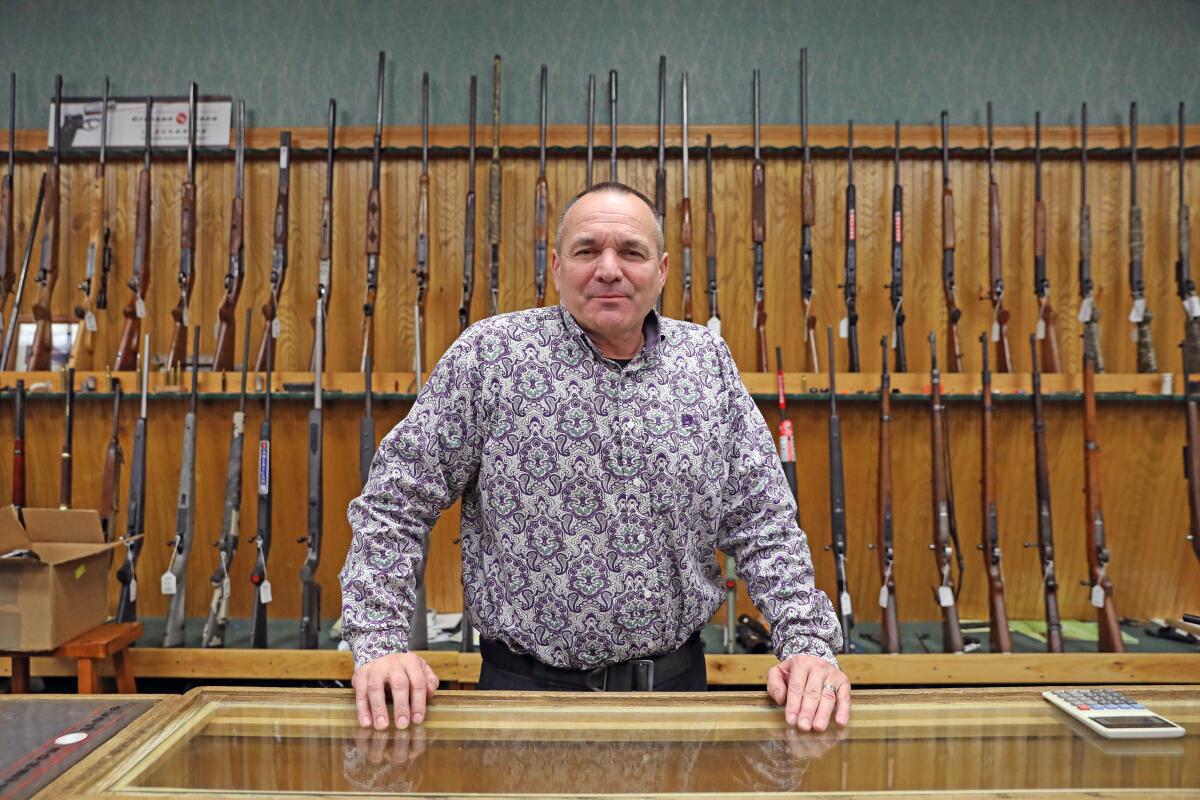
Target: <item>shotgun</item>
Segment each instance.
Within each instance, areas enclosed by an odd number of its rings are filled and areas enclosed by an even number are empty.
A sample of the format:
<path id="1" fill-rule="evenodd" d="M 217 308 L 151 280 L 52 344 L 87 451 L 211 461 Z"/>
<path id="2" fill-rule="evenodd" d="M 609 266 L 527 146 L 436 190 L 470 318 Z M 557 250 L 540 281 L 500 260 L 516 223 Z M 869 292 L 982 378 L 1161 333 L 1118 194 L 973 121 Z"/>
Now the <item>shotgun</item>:
<path id="1" fill-rule="evenodd" d="M 10 316 L 7 327 L 4 332 L 3 346 L 0 350 L 0 369 L 14 369 L 15 354 L 14 347 L 17 328 L 18 315 L 16 310 L 20 308 L 23 297 L 34 245 L 36 239 L 48 182 L 48 174 L 44 172 L 40 181 L 32 219 L 23 256 L 22 263 L 13 302 L 13 312 Z"/>
<path id="2" fill-rule="evenodd" d="M 999 189 L 995 176 L 995 155 L 992 118 L 992 105 L 989 100 L 986 109 L 988 148 L 988 239 L 989 295 L 993 308 L 993 320 L 990 339 L 997 345 L 996 370 L 1002 372 L 1010 372 L 1012 368 L 1011 354 L 1007 333 L 1007 326 L 1011 313 L 1002 305 L 1006 289 L 1003 276 L 1002 255 L 1001 213 Z"/>
<path id="3" fill-rule="evenodd" d="M 1062 371 L 1061 359 L 1056 328 L 1057 313 L 1051 306 L 1049 294 L 1050 284 L 1047 273 L 1047 231 L 1046 208 L 1042 196 L 1041 128 L 1040 111 L 1035 113 L 1035 194 L 1034 217 L 1034 289 L 1039 305 L 1039 317 L 1036 329 L 1036 338 L 1041 341 L 1043 353 L 1042 358 L 1046 372 L 1057 373 Z"/>
<path id="4" fill-rule="evenodd" d="M 468 185 L 465 203 L 464 226 L 464 251 L 461 300 L 458 313 L 460 326 L 460 332 L 465 331 L 470 323 L 470 308 L 474 290 L 475 274 L 476 200 L 475 186 L 476 166 L 476 109 L 477 77 L 472 74 L 470 84 L 468 173 Z"/>
<path id="5" fill-rule="evenodd" d="M 7 170 L 0 183 L 0 331 L 4 330 L 3 317 L 8 298 L 12 291 L 14 283 L 13 264 L 13 239 L 15 231 L 13 224 L 13 183 L 15 151 L 15 128 L 16 76 L 15 72 L 10 74 L 10 105 L 7 158 Z M 12 314 L 17 315 L 18 309 L 14 306 Z"/>
<path id="6" fill-rule="evenodd" d="M 95 369 L 95 350 L 99 323 L 96 311 L 107 308 L 107 279 L 112 266 L 112 260 L 106 203 L 105 178 L 109 92 L 109 78 L 105 76 L 101 111 L 99 157 L 94 176 L 89 238 L 85 265 L 84 280 L 76 287 L 83 293 L 82 302 L 74 308 L 74 315 L 79 321 L 78 331 L 68 359 L 68 365 L 81 370 Z"/>
<path id="7" fill-rule="evenodd" d="M 766 231 L 765 165 L 761 157 L 760 144 L 761 133 L 760 116 L 760 73 L 756 68 L 753 72 L 753 140 L 754 144 L 752 176 L 752 226 L 754 290 L 754 324 L 757 336 L 757 372 L 764 372 L 768 370 L 766 336 L 765 279 L 764 254 Z"/>
<path id="8" fill-rule="evenodd" d="M 903 190 L 900 180 L 900 125 L 897 119 L 894 128 L 894 142 L 893 157 L 894 169 L 890 282 L 886 287 L 890 293 L 889 297 L 893 320 L 891 343 L 894 350 L 895 368 L 896 373 L 907 373 L 907 364 L 904 334 L 904 325 L 906 318 L 903 305 Z"/>
<path id="9" fill-rule="evenodd" d="M 840 287 L 843 291 L 846 313 L 839 326 L 839 336 L 847 340 L 848 354 L 848 370 L 853 373 L 859 372 L 861 368 L 858 345 L 857 328 L 859 316 L 857 310 L 857 243 L 856 188 L 854 180 L 854 137 L 853 120 L 848 120 L 848 146 L 845 227 L 845 248 L 843 282 Z"/>
<path id="10" fill-rule="evenodd" d="M 308 418 L 307 439 L 308 474 L 307 513 L 307 536 L 297 540 L 307 544 L 307 555 L 300 571 L 301 595 L 300 649 L 316 649 L 319 645 L 321 587 L 315 577 L 320 562 L 323 532 L 323 425 L 322 392 L 323 362 L 319 359 L 314 372 L 314 402 Z M 318 300 L 316 307 L 316 334 L 321 344 L 316 350 L 318 357 L 324 350 L 325 322 L 324 304 Z"/>
<path id="11" fill-rule="evenodd" d="M 1078 269 L 1079 289 L 1081 301 L 1077 319 L 1084 325 L 1083 333 L 1084 349 L 1092 353 L 1093 368 L 1097 372 L 1104 372 L 1104 363 L 1100 346 L 1100 312 L 1095 303 L 1094 296 L 1094 287 L 1091 269 L 1091 254 L 1092 250 L 1090 208 L 1087 199 L 1087 104 L 1083 103 L 1081 109 L 1080 189 L 1079 256 Z"/>
<path id="12" fill-rule="evenodd" d="M 35 321 L 35 329 L 32 353 L 29 358 L 28 369 L 34 371 L 45 371 L 51 368 L 53 344 L 52 337 L 52 300 L 59 273 L 59 245 L 62 134 L 62 76 L 57 74 L 55 81 L 54 151 L 45 200 L 47 215 L 41 242 L 39 269 L 36 278 L 38 290 L 31 312 Z M 16 318 L 15 310 L 12 316 Z"/>
<path id="13" fill-rule="evenodd" d="M 609 73 L 609 97 L 610 119 L 610 170 L 609 181 L 618 183 L 618 75 L 617 70 L 613 69 Z"/>
<path id="14" fill-rule="evenodd" d="M 1107 547 L 1107 533 L 1103 518 L 1099 474 L 1100 446 L 1096 437 L 1095 352 L 1087 347 L 1085 339 L 1083 358 L 1083 372 L 1085 513 L 1090 595 L 1090 603 L 1097 611 L 1099 634 L 1098 648 L 1102 652 L 1125 652 L 1113 597 L 1113 585 L 1108 573 L 1110 553 Z"/>
<path id="15" fill-rule="evenodd" d="M 145 517 L 147 438 L 148 425 L 147 412 L 148 379 L 150 355 L 148 333 L 142 348 L 141 373 L 141 400 L 140 413 L 136 423 L 127 508 L 126 531 L 124 538 L 126 549 L 125 559 L 116 575 L 121 586 L 116 618 L 116 622 L 129 622 L 137 620 L 137 563 L 142 549 Z"/>
<path id="16" fill-rule="evenodd" d="M 429 232 L 429 198 L 428 144 L 429 130 L 428 97 L 428 73 L 423 73 L 422 85 L 421 127 L 422 135 L 422 164 L 418 190 L 418 226 L 416 242 L 416 263 L 413 271 L 416 281 L 414 308 L 414 356 L 413 360 L 416 385 L 419 390 L 422 380 L 424 358 L 425 308 L 428 284 Z"/>
<path id="17" fill-rule="evenodd" d="M 590 73 L 588 83 L 587 131 L 585 188 L 591 188 L 594 182 L 594 147 L 596 76 Z"/>
<path id="18" fill-rule="evenodd" d="M 956 550 L 951 521 L 953 514 L 948 487 L 949 474 L 947 432 L 943 414 L 945 410 L 940 389 L 940 376 L 937 365 L 936 334 L 929 333 L 931 361 L 931 450 L 932 456 L 933 542 L 930 546 L 934 553 L 940 578 L 934 593 L 935 600 L 941 609 L 943 634 L 943 650 L 948 653 L 960 653 L 964 651 L 964 644 L 956 606 L 957 594 L 952 576 L 952 568 Z"/>
<path id="19" fill-rule="evenodd" d="M 996 493 L 995 450 L 993 427 L 993 401 L 991 377 L 988 355 L 989 344 L 987 335 L 982 333 L 979 338 L 982 354 L 981 493 L 981 541 L 978 547 L 983 554 L 985 570 L 988 578 L 990 647 L 993 652 L 1011 652 L 1012 645 L 1007 616 L 998 525 L 998 514 Z"/>
<path id="20" fill-rule="evenodd" d="M 502 204 L 502 171 L 500 159 L 501 91 L 501 57 L 496 55 L 493 62 L 492 145 L 489 167 L 488 222 L 487 230 L 490 249 L 489 276 L 489 290 L 490 294 L 489 317 L 499 313 L 499 281 Z"/>
<path id="21" fill-rule="evenodd" d="M 152 99 L 147 97 L 145 102 L 143 167 L 139 175 L 137 193 L 133 272 L 127 284 L 132 291 L 129 302 L 123 310 L 125 321 L 117 353 L 114 360 L 114 370 L 121 371 L 136 369 L 138 362 L 138 347 L 141 329 L 141 321 L 146 315 L 145 300 L 151 278 L 151 183 L 150 166 L 152 142 Z"/>
<path id="22" fill-rule="evenodd" d="M 260 435 L 257 453 L 257 507 L 256 534 L 252 542 L 256 547 L 256 562 L 250 576 L 250 582 L 256 588 L 251 621 L 251 646 L 260 649 L 269 647 L 268 636 L 267 605 L 273 600 L 267 567 L 272 538 L 272 479 L 270 459 L 271 441 L 271 372 L 273 364 L 272 352 L 268 352 L 268 359 L 265 380 L 264 413 L 260 428 Z"/>
<path id="23" fill-rule="evenodd" d="M 195 278 L 196 209 L 195 153 L 197 101 L 197 86 L 194 82 L 189 85 L 188 137 L 187 156 L 187 175 L 181 189 L 180 258 L 177 279 L 180 295 L 178 303 L 171 313 L 175 321 L 166 369 L 183 368 L 186 361 L 187 335 L 190 324 L 189 309 Z"/>
<path id="24" fill-rule="evenodd" d="M 270 274 L 270 293 L 262 308 L 264 328 L 256 361 L 256 371 L 262 371 L 269 357 L 273 362 L 276 340 L 282 331 L 277 312 L 289 264 L 290 155 L 291 141 L 291 131 L 282 131 L 280 140 L 279 175 L 276 206 L 274 215 L 272 260 Z"/>
<path id="25" fill-rule="evenodd" d="M 1050 494 L 1050 473 L 1047 448 L 1046 423 L 1044 413 L 1038 350 L 1036 335 L 1031 335 L 1033 424 L 1038 535 L 1036 545 L 1040 557 L 1047 629 L 1047 650 L 1052 653 L 1063 652 L 1062 627 L 1059 612 L 1057 591 L 1059 587 L 1056 574 Z M 1033 547 L 1034 543 L 1026 542 L 1024 547 Z"/>
<path id="26" fill-rule="evenodd" d="M 193 336 L 192 378 L 189 409 L 184 419 L 184 428 L 176 519 L 175 535 L 169 543 L 172 549 L 170 562 L 161 579 L 161 594 L 171 596 L 162 647 L 183 647 L 185 639 L 185 621 L 187 565 L 195 534 L 196 437 L 197 431 L 198 369 L 201 328 L 196 325 Z"/>
<path id="27" fill-rule="evenodd" d="M 1137 197 L 1137 103 L 1130 103 L 1130 150 L 1129 279 L 1132 305 L 1128 318 L 1134 327 L 1133 332 L 1137 347 L 1137 372 L 1142 373 L 1152 373 L 1157 371 L 1153 340 L 1150 325 L 1153 316 L 1146 306 L 1143 264 L 1144 252 L 1144 235 L 1141 211 Z"/>
<path id="28" fill-rule="evenodd" d="M 100 511 L 100 520 L 105 543 L 111 541 L 114 535 L 117 516 L 119 509 L 120 475 L 124 457 L 120 442 L 120 407 L 122 392 L 121 383 L 113 378 L 112 387 L 114 394 L 113 429 L 107 448 L 102 477 L 102 495 Z"/>
<path id="29" fill-rule="evenodd" d="M 943 250 L 942 273 L 942 287 L 947 313 L 947 351 L 946 372 L 963 372 L 963 363 L 961 345 L 958 326 L 962 313 L 956 302 L 955 257 L 956 240 L 955 231 L 955 217 L 952 186 L 950 173 L 948 112 L 941 111 L 942 198 L 942 246 Z"/>
<path id="30" fill-rule="evenodd" d="M 721 321 L 718 298 L 718 264 L 717 233 L 714 198 L 712 148 L 712 137 L 709 133 L 706 137 L 705 151 L 706 191 L 706 222 L 705 235 L 706 283 L 709 316 L 706 325 L 716 336 L 721 336 Z"/>
<path id="31" fill-rule="evenodd" d="M 894 520 L 892 494 L 890 443 L 891 410 L 890 401 L 891 386 L 888 370 L 888 341 L 885 335 L 881 340 L 881 357 L 880 424 L 878 461 L 879 479 L 877 499 L 877 541 L 872 545 L 877 552 L 881 577 L 879 604 L 881 608 L 882 648 L 885 653 L 897 653 L 901 651 L 894 568 Z"/>
<path id="32" fill-rule="evenodd" d="M 234 197 L 232 201 L 228 268 L 224 280 L 225 292 L 218 310 L 218 322 L 212 371 L 227 371 L 233 368 L 234 350 L 236 334 L 236 309 L 245 276 L 244 261 L 244 161 L 245 139 L 245 100 L 239 100 L 236 127 Z"/>
<path id="33" fill-rule="evenodd" d="M 384 84 L 385 78 L 385 53 L 380 51 L 378 61 L 376 121 L 372 153 L 372 172 L 371 187 L 368 194 L 366 224 L 366 251 L 367 263 L 365 281 L 365 300 L 363 306 L 362 341 L 360 361 L 360 369 L 366 373 L 368 364 L 374 359 L 375 323 L 374 316 L 378 285 L 379 259 L 382 234 L 380 182 Z M 263 612 L 262 644 L 257 646 L 266 647 L 265 607 Z"/>
<path id="34" fill-rule="evenodd" d="M 59 506 L 60 510 L 70 509 L 72 504 L 73 484 L 73 465 L 74 385 L 75 369 L 68 367 L 65 372 L 65 429 L 64 442 L 60 456 L 60 487 Z"/>
<path id="35" fill-rule="evenodd" d="M 682 76 L 682 183 L 681 220 L 680 241 L 682 249 L 682 315 L 684 320 L 689 322 L 693 321 L 693 304 L 692 300 L 693 280 L 693 235 L 691 211 L 689 169 L 688 106 L 688 75 L 685 71 Z"/>
<path id="36" fill-rule="evenodd" d="M 1190 278 L 1190 213 L 1185 201 L 1185 148 L 1184 103 L 1180 102 L 1178 112 L 1179 141 L 1178 146 L 1179 174 L 1179 191 L 1177 233 L 1178 257 L 1175 267 L 1178 296 L 1182 302 L 1185 313 L 1184 363 L 1185 373 L 1192 374 L 1200 371 L 1200 299 L 1196 294 L 1195 282 Z"/>
<path id="37" fill-rule="evenodd" d="M 802 150 L 801 198 L 802 202 L 801 220 L 800 285 L 804 319 L 803 333 L 806 344 L 806 372 L 820 372 L 816 338 L 817 320 L 813 310 L 813 296 L 814 292 L 812 228 L 815 224 L 815 180 L 811 162 L 811 153 L 808 140 L 807 49 L 802 47 L 800 57 L 800 111 Z M 832 359 L 832 348 L 829 354 Z"/>
<path id="38" fill-rule="evenodd" d="M 17 378 L 15 393 L 13 459 L 12 504 L 19 510 L 26 505 L 26 488 L 25 449 L 25 381 Z"/>
<path id="39" fill-rule="evenodd" d="M 842 653 L 852 652 L 851 636 L 854 620 L 846 567 L 847 545 L 846 499 L 840 418 L 837 411 L 834 360 L 832 356 L 834 339 L 832 326 L 827 326 L 827 342 L 829 358 L 830 394 L 829 439 L 831 534 L 831 543 L 829 547 L 834 557 L 838 599 L 838 614 L 843 636 Z"/>
<path id="40" fill-rule="evenodd" d="M 337 103 L 331 97 L 328 108 L 328 130 L 327 135 L 325 195 L 322 202 L 320 243 L 318 253 L 318 279 L 317 294 L 327 317 L 332 287 L 332 259 L 334 232 L 333 204 L 334 190 L 334 166 L 337 117 Z M 315 371 L 318 355 L 317 350 L 318 338 L 315 334 L 315 318 L 313 350 L 310 359 L 310 369 Z M 326 355 L 323 351 L 320 355 L 323 363 Z M 320 342 L 323 349 L 325 345 L 323 337 Z"/>
<path id="41" fill-rule="evenodd" d="M 535 185 L 534 236 L 535 247 L 534 258 L 534 273 L 535 305 L 539 308 L 544 307 L 546 287 L 548 240 L 548 186 L 546 173 L 547 65 L 542 64 L 540 74 L 539 153 L 539 174 Z"/>

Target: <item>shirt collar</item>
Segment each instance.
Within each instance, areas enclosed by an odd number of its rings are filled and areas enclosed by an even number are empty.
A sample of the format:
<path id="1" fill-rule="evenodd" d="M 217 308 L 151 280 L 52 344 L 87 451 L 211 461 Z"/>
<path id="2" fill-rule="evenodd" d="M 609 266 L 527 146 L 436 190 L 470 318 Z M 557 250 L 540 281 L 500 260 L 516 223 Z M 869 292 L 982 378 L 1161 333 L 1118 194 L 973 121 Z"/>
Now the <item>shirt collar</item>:
<path id="1" fill-rule="evenodd" d="M 666 340 L 667 336 L 663 333 L 660 314 L 652 307 L 646 316 L 643 323 L 643 333 L 645 341 L 642 350 L 634 357 L 633 361 L 638 361 L 644 353 L 649 355 L 655 352 L 660 342 Z M 563 324 L 568 334 L 583 342 L 594 354 L 609 361 L 614 361 L 600 352 L 586 332 L 564 306 L 560 304 L 559 308 Z"/>

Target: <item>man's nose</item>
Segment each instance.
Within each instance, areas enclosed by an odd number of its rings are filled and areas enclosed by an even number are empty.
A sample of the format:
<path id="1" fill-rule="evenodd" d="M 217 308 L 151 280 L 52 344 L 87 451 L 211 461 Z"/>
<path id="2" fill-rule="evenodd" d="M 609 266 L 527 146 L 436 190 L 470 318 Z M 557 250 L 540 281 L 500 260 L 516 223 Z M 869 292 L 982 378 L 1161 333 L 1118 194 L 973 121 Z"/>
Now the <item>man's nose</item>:
<path id="1" fill-rule="evenodd" d="M 611 248 L 604 248 L 599 256 L 595 272 L 596 277 L 601 280 L 608 282 L 620 280 L 622 276 L 622 272 L 619 258 L 615 250 Z"/>

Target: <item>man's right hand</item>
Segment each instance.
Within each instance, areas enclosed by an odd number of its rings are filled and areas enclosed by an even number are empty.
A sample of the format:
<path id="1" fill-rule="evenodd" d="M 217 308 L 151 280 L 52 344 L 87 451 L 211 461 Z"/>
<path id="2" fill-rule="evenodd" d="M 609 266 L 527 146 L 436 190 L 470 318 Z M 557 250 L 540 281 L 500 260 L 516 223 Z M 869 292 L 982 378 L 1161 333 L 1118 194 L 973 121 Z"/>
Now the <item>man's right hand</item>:
<path id="1" fill-rule="evenodd" d="M 427 700 L 433 697 L 439 684 L 439 680 L 429 665 L 418 655 L 412 652 L 391 654 L 377 658 L 357 668 L 353 676 L 358 719 L 360 726 L 384 730 L 389 724 L 385 692 L 390 689 L 393 700 L 396 728 L 407 729 L 410 718 L 413 723 L 421 723 L 425 716 Z"/>

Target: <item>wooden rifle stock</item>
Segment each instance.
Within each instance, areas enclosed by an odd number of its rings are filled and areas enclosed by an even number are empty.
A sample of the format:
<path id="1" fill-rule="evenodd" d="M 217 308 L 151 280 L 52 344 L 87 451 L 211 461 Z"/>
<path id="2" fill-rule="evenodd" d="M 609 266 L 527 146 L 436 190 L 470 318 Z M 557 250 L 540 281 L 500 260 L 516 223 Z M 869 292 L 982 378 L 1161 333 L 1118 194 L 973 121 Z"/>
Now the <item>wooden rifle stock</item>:
<path id="1" fill-rule="evenodd" d="M 982 516 L 980 549 L 984 557 L 985 570 L 988 578 L 990 647 L 993 652 L 1011 652 L 1012 644 L 1007 617 L 999 538 L 995 470 L 993 422 L 993 402 L 991 378 L 987 354 L 989 345 L 986 334 L 980 336 L 983 362 L 982 378 L 981 471 L 981 504 Z"/>
<path id="2" fill-rule="evenodd" d="M 888 340 L 885 335 L 881 340 L 881 355 L 880 422 L 879 434 L 876 542 L 871 545 L 877 552 L 881 581 L 880 603 L 882 612 L 881 625 L 882 632 L 881 643 L 883 651 L 890 654 L 901 652 L 900 636 L 894 568 L 894 525 L 891 471 L 890 440 L 891 409 L 890 404 L 890 377 L 888 371 Z"/>
<path id="3" fill-rule="evenodd" d="M 126 371 L 136 368 L 138 361 L 138 350 L 141 320 L 145 313 L 144 299 L 149 286 L 151 271 L 150 247 L 151 243 L 151 189 L 150 158 L 152 142 L 152 100 L 147 97 L 145 105 L 144 164 L 138 179 L 133 267 L 133 273 L 127 285 L 133 292 L 123 312 L 125 320 L 117 354 L 114 360 L 114 371 Z"/>
<path id="4" fill-rule="evenodd" d="M 270 293 L 262 307 L 264 330 L 256 360 L 256 371 L 263 371 L 268 360 L 274 361 L 275 340 L 277 336 L 277 312 L 287 273 L 289 258 L 290 159 L 291 133 L 285 130 L 281 133 L 280 146 L 279 179 L 273 230 L 273 247 L 270 277 Z"/>
<path id="5" fill-rule="evenodd" d="M 932 332 L 929 336 L 931 360 L 931 449 L 932 455 L 933 541 L 932 546 L 939 573 L 939 583 L 933 595 L 941 610 L 943 626 L 943 650 L 948 653 L 963 653 L 964 644 L 956 606 L 957 594 L 952 577 L 952 560 L 955 555 L 952 531 L 952 503 L 949 496 L 949 478 L 948 447 L 939 372 L 937 367 L 936 336 Z"/>
<path id="6" fill-rule="evenodd" d="M 1041 161 L 1040 111 L 1035 116 L 1035 193 L 1034 216 L 1034 289 L 1039 302 L 1039 319 L 1037 337 L 1042 343 L 1042 361 L 1046 372 L 1057 373 L 1062 371 L 1056 324 L 1057 314 L 1050 303 L 1049 290 L 1050 284 L 1047 273 L 1047 232 L 1046 209 L 1042 196 Z"/>
<path id="7" fill-rule="evenodd" d="M 812 228 L 815 224 L 815 180 L 811 162 L 811 153 L 808 143 L 807 100 L 807 49 L 802 47 L 800 57 L 800 71 L 801 95 L 800 102 L 802 145 L 803 153 L 801 187 L 801 234 L 800 270 L 801 296 L 804 316 L 803 333 L 806 342 L 805 357 L 805 372 L 820 372 L 820 367 L 816 339 L 817 320 L 813 310 L 813 300 L 814 286 Z M 830 348 L 830 358 L 834 357 Z"/>
<path id="8" fill-rule="evenodd" d="M 942 150 L 942 246 L 943 252 L 942 285 L 947 314 L 946 347 L 947 351 L 946 372 L 963 372 L 963 359 L 958 327 L 962 312 L 956 301 L 955 258 L 956 240 L 954 202 L 949 163 L 949 137 L 948 112 L 941 111 Z"/>
<path id="9" fill-rule="evenodd" d="M 146 490 L 147 397 L 149 360 L 149 335 L 144 340 L 141 370 L 141 411 L 136 424 L 132 459 L 131 463 L 125 539 L 126 547 L 125 559 L 117 573 L 117 579 L 121 586 L 116 616 L 116 622 L 130 622 L 137 619 L 137 564 L 143 544 Z"/>
<path id="10" fill-rule="evenodd" d="M 1038 356 L 1037 336 L 1031 335 L 1030 340 L 1032 371 L 1033 429 L 1034 437 L 1038 538 L 1036 545 L 1040 556 L 1047 627 L 1047 651 L 1054 653 L 1063 652 L 1063 640 L 1057 593 L 1059 588 L 1054 560 L 1054 547 L 1050 495 L 1050 476 L 1046 438 L 1046 431 Z M 1035 543 L 1026 542 L 1025 547 L 1032 547 Z"/>
<path id="11" fill-rule="evenodd" d="M 33 348 L 27 368 L 32 371 L 45 371 L 50 369 L 53 346 L 52 335 L 52 300 L 59 273 L 59 233 L 60 217 L 62 105 L 62 76 L 57 75 L 55 85 L 55 119 L 54 154 L 45 195 L 46 220 L 41 243 L 40 264 L 36 280 L 39 286 L 32 309 L 35 326 Z"/>
<path id="12" fill-rule="evenodd" d="M 244 280 L 244 130 L 245 108 L 244 100 L 238 100 L 238 107 L 235 160 L 235 192 L 231 208 L 229 255 L 229 267 L 224 279 L 225 292 L 218 310 L 218 323 L 212 371 L 226 371 L 233 368 L 234 350 L 236 335 L 236 308 Z"/>
<path id="13" fill-rule="evenodd" d="M 360 370 L 365 372 L 374 357 L 375 332 L 374 317 L 377 294 L 381 233 L 381 201 L 380 188 L 383 104 L 385 69 L 385 53 L 381 50 L 378 61 L 376 125 L 373 143 L 372 162 L 372 181 L 367 200 L 366 231 L 366 244 L 365 251 L 367 259 L 360 356 Z M 264 617 L 264 632 L 261 646 L 266 646 Z"/>
<path id="14" fill-rule="evenodd" d="M 1085 350 L 1083 366 L 1085 513 L 1087 548 L 1091 593 L 1091 603 L 1097 610 L 1099 629 L 1099 651 L 1104 652 L 1125 652 L 1113 598 L 1113 585 L 1107 573 L 1110 558 L 1101 502 L 1099 465 L 1100 447 L 1096 439 L 1096 401 L 1094 379 L 1095 369 L 1093 353 Z"/>
<path id="15" fill-rule="evenodd" d="M 77 287 L 83 293 L 82 302 L 74 308 L 74 316 L 80 322 L 67 364 L 81 370 L 90 370 L 95 368 L 94 358 L 97 338 L 97 332 L 101 322 L 95 311 L 106 307 L 106 295 L 103 290 L 111 264 L 111 256 L 108 243 L 109 236 L 106 205 L 105 174 L 109 81 L 106 76 L 102 101 L 99 157 L 92 186 L 91 215 L 89 225 L 89 242 L 86 253 L 85 278 Z"/>
<path id="16" fill-rule="evenodd" d="M 189 308 L 196 275 L 195 252 L 196 208 L 195 149 L 197 102 L 197 87 L 193 82 L 189 88 L 187 176 L 181 188 L 180 259 L 177 280 L 180 292 L 179 301 L 171 313 L 174 320 L 174 325 L 169 353 L 167 367 L 183 369 L 186 359 L 190 321 Z"/>
<path id="17" fill-rule="evenodd" d="M 120 442 L 120 407 L 122 391 L 120 383 L 114 379 L 112 383 L 114 394 L 113 431 L 107 448 L 102 477 L 102 489 L 100 513 L 101 528 L 106 542 L 111 541 L 115 531 L 115 522 L 119 509 L 120 473 L 123 462 L 123 453 Z"/>
<path id="18" fill-rule="evenodd" d="M 994 173 L 995 162 L 992 129 L 992 108 L 990 100 L 987 105 L 988 166 L 988 246 L 990 297 L 993 307 L 993 318 L 992 339 L 996 344 L 996 370 L 1000 372 L 1010 372 L 1012 368 L 1011 355 L 1007 334 L 1007 324 L 1011 314 L 1003 305 L 1005 290 L 1002 265 L 1001 244 L 1001 212 L 999 190 Z"/>

